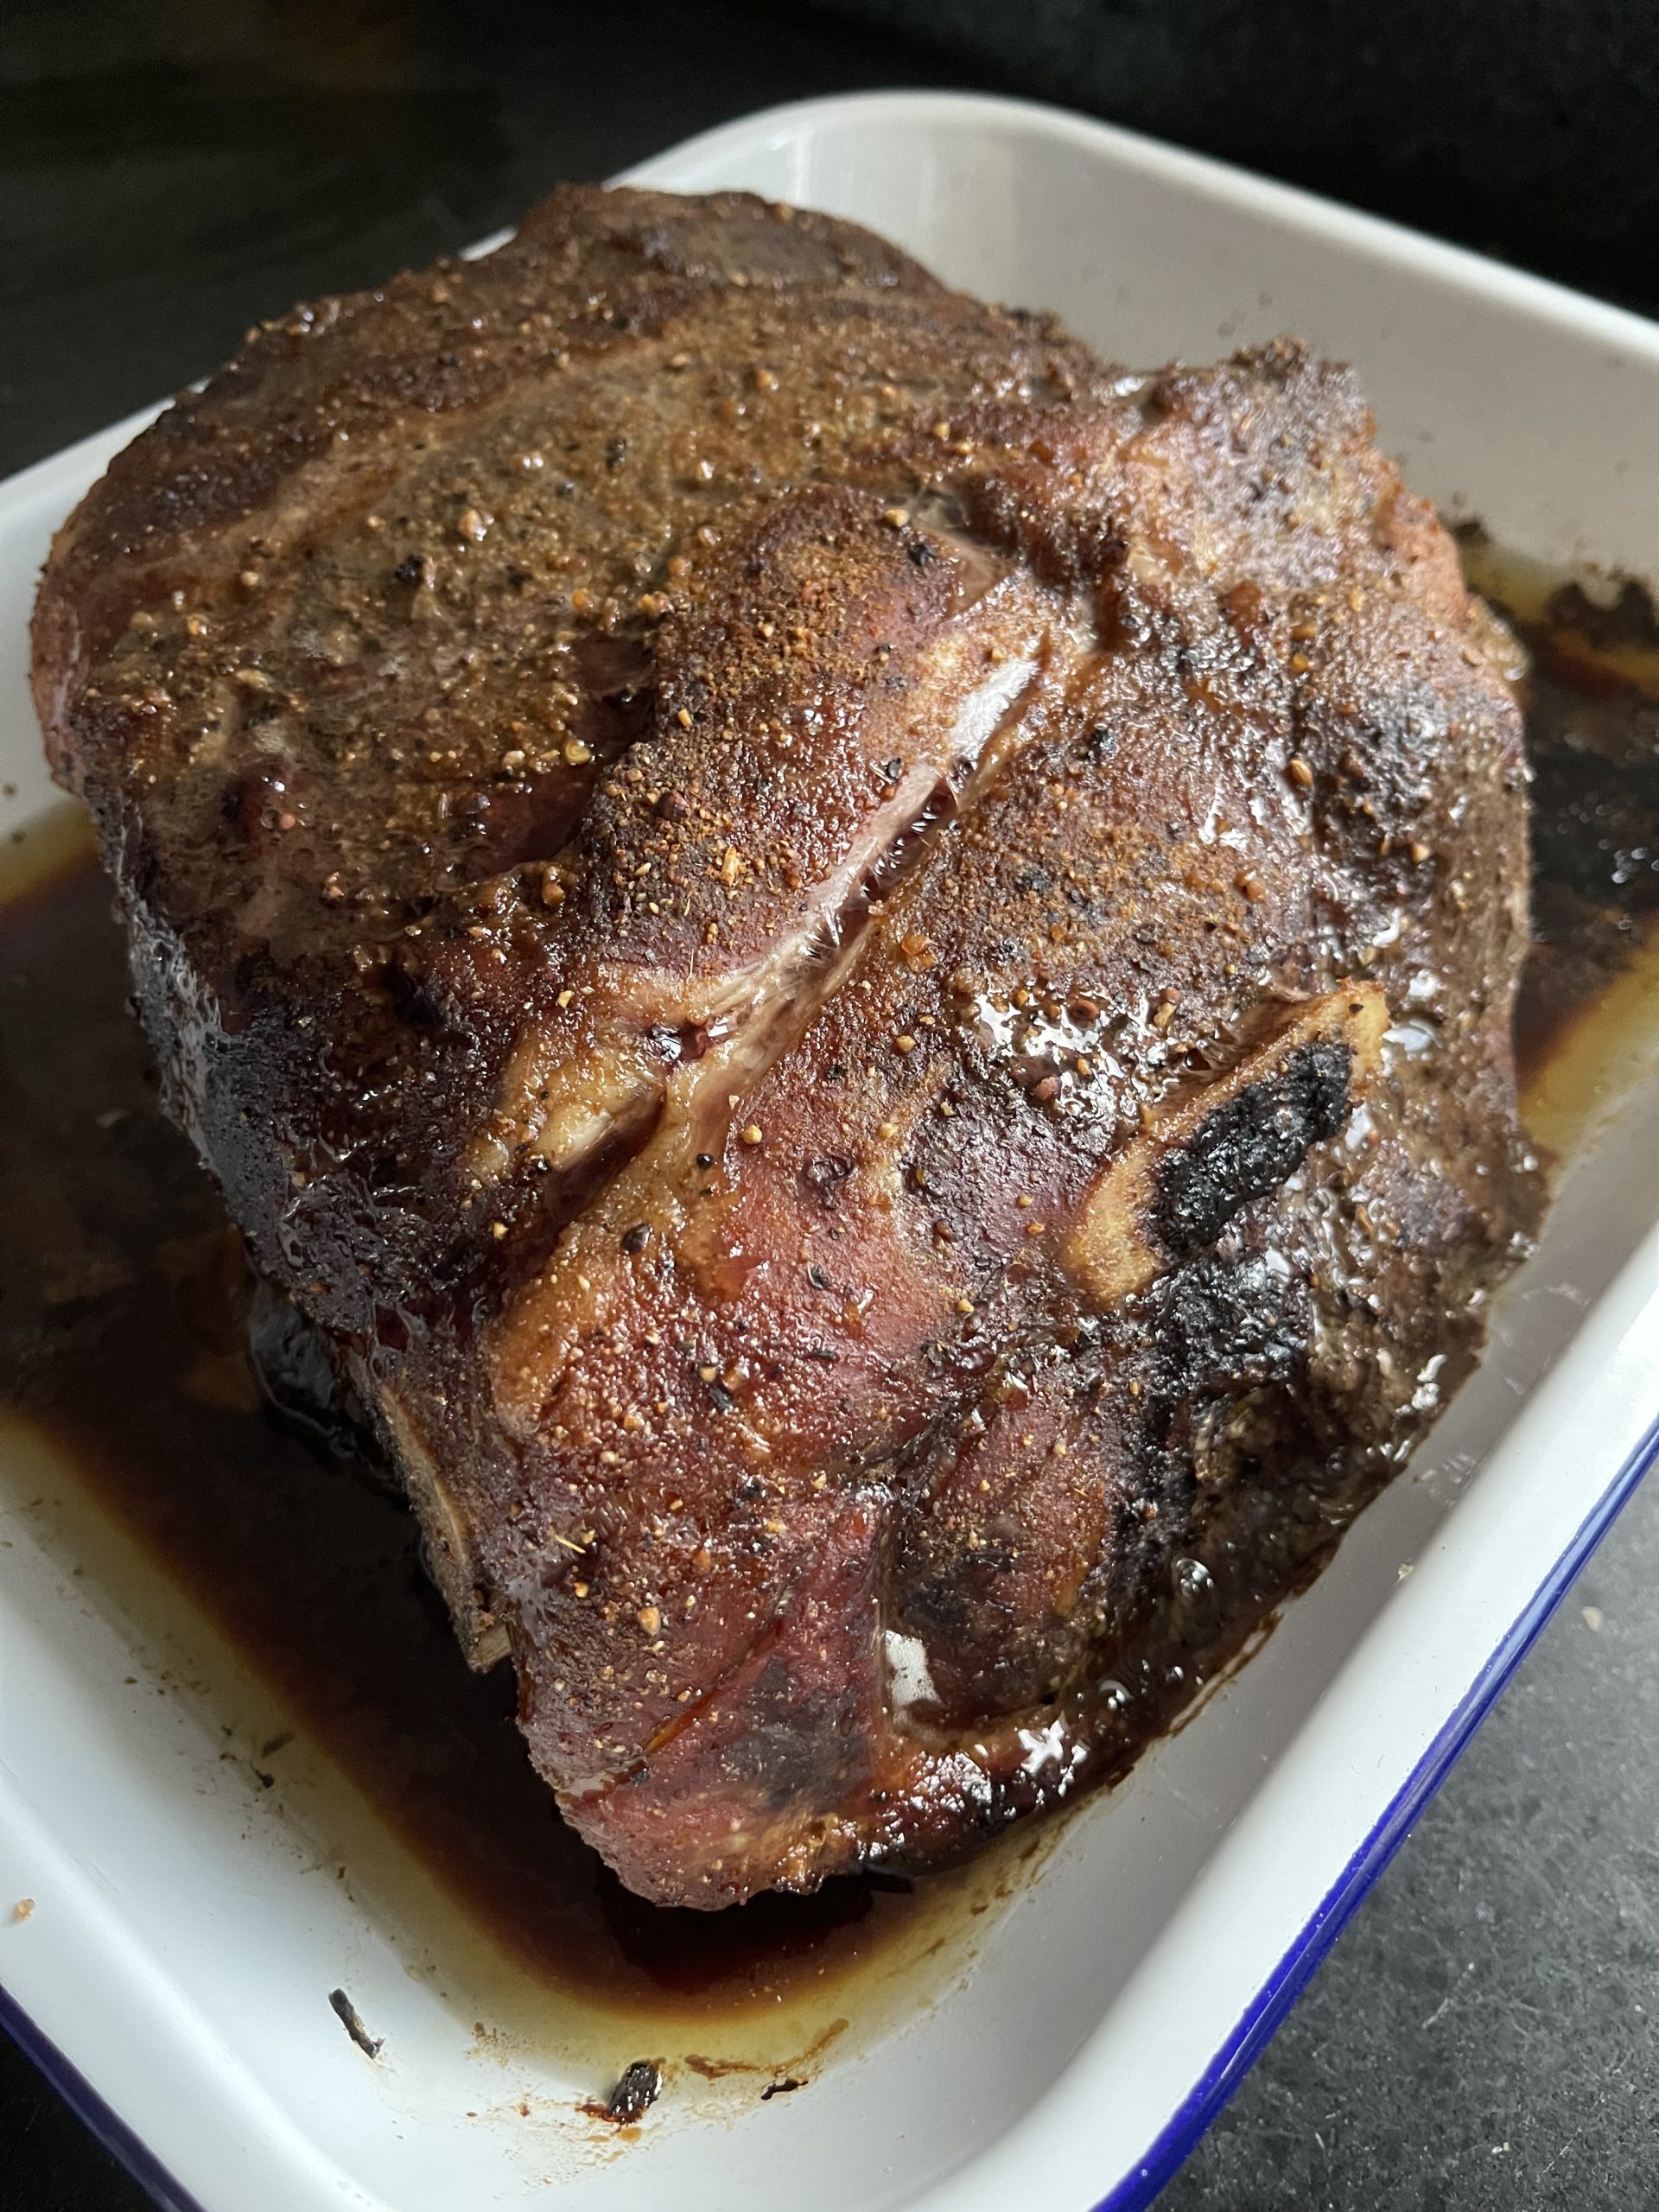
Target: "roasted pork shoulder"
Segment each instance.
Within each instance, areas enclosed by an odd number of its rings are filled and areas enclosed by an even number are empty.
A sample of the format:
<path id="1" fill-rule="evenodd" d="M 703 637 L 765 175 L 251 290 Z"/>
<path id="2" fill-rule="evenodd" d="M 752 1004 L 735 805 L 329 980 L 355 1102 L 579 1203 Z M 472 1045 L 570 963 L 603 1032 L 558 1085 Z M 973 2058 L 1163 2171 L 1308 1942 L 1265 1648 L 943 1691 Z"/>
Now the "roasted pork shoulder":
<path id="1" fill-rule="evenodd" d="M 1517 1133 L 1509 1025 L 1527 925 L 1525 778 L 1510 639 L 1465 593 L 1447 537 L 1382 456 L 1351 377 L 1283 342 L 1207 368 L 1125 373 L 1043 317 L 982 306 L 854 226 L 748 198 L 558 191 L 504 248 L 271 322 L 120 454 L 55 541 L 35 616 L 35 692 L 55 772 L 92 810 L 130 933 L 138 999 L 174 1111 L 219 1180 L 251 1253 L 404 1483 L 474 1664 L 512 1656 L 529 1751 L 576 1827 L 648 1897 L 709 1907 L 862 1866 L 933 1863 L 1109 1772 L 1184 1694 L 1179 1651 L 1209 1605 L 1241 1639 L 1402 1458 L 1478 1352 L 1485 1299 L 1534 1218 L 1536 1179 Z"/>

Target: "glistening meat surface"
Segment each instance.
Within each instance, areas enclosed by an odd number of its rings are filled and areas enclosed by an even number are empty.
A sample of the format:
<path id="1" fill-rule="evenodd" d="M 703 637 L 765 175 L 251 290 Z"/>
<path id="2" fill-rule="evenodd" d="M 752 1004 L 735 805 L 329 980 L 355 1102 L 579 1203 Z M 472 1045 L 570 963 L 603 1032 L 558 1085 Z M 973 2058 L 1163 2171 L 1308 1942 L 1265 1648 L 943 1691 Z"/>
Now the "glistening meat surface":
<path id="1" fill-rule="evenodd" d="M 1440 525 L 1381 457 L 1350 376 L 1281 343 L 1207 370 L 1125 374 L 1056 326 L 955 296 L 867 232 L 751 200 L 564 190 L 508 246 L 272 324 L 120 456 L 56 540 L 36 609 L 35 692 L 56 772 L 91 804 L 130 930 L 139 999 L 175 1111 L 220 1180 L 260 1273 L 295 1306 L 404 1484 L 474 1663 L 512 1657 L 529 1750 L 575 1823 L 645 1895 L 709 1907 L 869 1862 L 926 1865 L 1111 1771 L 1179 1690 L 1166 1629 L 1207 1587 L 1229 1591 L 1241 1637 L 1402 1459 L 1478 1351 L 1485 1300 L 1536 1213 L 1535 1178 L 1516 1127 L 1509 1019 L 1526 931 L 1525 793 L 1511 643 L 1468 597 Z"/>

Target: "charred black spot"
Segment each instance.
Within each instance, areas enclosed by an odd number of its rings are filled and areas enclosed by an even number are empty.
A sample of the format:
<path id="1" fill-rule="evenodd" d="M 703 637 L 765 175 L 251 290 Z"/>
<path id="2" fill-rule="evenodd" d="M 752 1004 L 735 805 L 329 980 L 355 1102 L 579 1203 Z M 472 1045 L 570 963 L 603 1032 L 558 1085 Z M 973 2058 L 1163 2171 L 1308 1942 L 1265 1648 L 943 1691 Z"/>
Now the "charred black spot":
<path id="1" fill-rule="evenodd" d="M 402 1315 L 387 1306 L 377 1306 L 375 1310 L 375 1333 L 377 1341 L 385 1348 L 399 1351 L 408 1351 L 410 1343 L 410 1334 L 407 1325 Z"/>
<path id="2" fill-rule="evenodd" d="M 800 1171 L 803 1179 L 825 1205 L 833 1205 L 841 1186 L 855 1173 L 855 1161 L 848 1155 L 832 1153 L 817 1155 L 810 1160 Z"/>
<path id="3" fill-rule="evenodd" d="M 1205 1256 L 1166 1278 L 1156 1296 L 1154 1336 L 1156 1351 L 1148 1402 L 1155 1428 L 1160 1410 L 1209 1392 L 1253 1388 L 1287 1377 L 1303 1357 L 1310 1324 L 1305 1285 L 1279 1276 L 1257 1258 L 1236 1266 Z"/>
<path id="4" fill-rule="evenodd" d="M 1301 1165 L 1312 1146 L 1335 1135 L 1347 1117 L 1352 1054 L 1345 1046 L 1319 1042 L 1294 1052 L 1279 1072 L 1239 1093 L 1207 1117 L 1187 1144 L 1169 1154 L 1160 1166 L 1153 1214 L 1158 1233 L 1167 1251 L 1181 1256 L 1209 1248 L 1243 1205 L 1278 1188 Z"/>

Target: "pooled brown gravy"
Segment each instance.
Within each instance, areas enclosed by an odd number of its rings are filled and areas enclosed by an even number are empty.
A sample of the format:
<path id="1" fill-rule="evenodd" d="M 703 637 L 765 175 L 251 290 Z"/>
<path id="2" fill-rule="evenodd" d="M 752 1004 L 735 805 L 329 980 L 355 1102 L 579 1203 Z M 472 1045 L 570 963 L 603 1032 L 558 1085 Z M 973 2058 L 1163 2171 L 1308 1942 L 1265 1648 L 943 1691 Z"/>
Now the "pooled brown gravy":
<path id="1" fill-rule="evenodd" d="M 1659 910 L 1659 616 L 1647 588 L 1627 577 L 1597 587 L 1502 551 L 1474 524 L 1459 532 L 1466 575 L 1527 645 L 1531 664 L 1524 686 L 1528 751 L 1533 771 L 1533 949 L 1516 1013 L 1517 1063 L 1523 1092 L 1568 1046 L 1579 1021 L 1653 942 Z"/>
<path id="2" fill-rule="evenodd" d="M 555 1985 L 624 2007 L 702 2014 L 816 1990 L 889 1947 L 921 1910 L 916 1885 L 882 1876 L 837 1880 L 808 1900 L 771 1896 L 715 1916 L 664 1910 L 633 1898 L 562 1821 L 512 1726 L 511 1670 L 470 1675 L 417 1559 L 414 1523 L 396 1500 L 266 1414 L 245 1351 L 245 1291 L 239 1245 L 186 1141 L 160 1115 L 105 882 L 82 841 L 73 855 L 8 901 L 0 921 L 0 1395 L 46 1435 L 200 1609 L 217 1623 L 439 1880 L 516 1959 Z M 1659 899 L 1659 639 L 1650 601 L 1633 587 L 1604 602 L 1505 564 L 1472 537 L 1465 546 L 1474 579 L 1504 607 L 1534 652 L 1528 719 L 1535 780 L 1536 936 L 1517 1029 L 1529 1069 L 1570 1048 L 1575 1021 L 1642 947 Z M 285 1744 L 278 1735 L 253 1763 L 261 1783 L 279 1784 Z M 1189 1649 L 1188 1686 L 1208 1672 L 1203 1651 Z"/>

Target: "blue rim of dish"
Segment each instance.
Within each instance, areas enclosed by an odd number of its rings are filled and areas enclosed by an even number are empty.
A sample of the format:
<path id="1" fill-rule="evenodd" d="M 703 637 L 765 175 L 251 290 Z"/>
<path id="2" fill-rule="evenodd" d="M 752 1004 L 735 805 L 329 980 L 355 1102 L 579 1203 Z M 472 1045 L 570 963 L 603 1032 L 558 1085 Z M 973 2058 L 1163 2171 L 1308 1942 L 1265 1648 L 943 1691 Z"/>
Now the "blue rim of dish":
<path id="1" fill-rule="evenodd" d="M 1146 2212 L 1241 2084 L 1363 1897 L 1379 1878 L 1573 1582 L 1659 1455 L 1659 1418 L 1656 1421 L 1592 1510 L 1397 1792 L 1182 2103 L 1146 2152 L 1094 2209 L 1094 2212 Z M 180 2186 L 143 2141 L 0 1986 L 0 2027 L 35 2063 L 96 2139 L 121 2163 L 164 2212 L 205 2212 L 200 2202 Z"/>
<path id="2" fill-rule="evenodd" d="M 0 2031 L 3 2031 L 33 2063 L 93 2136 L 149 2195 L 162 2212 L 205 2212 L 200 2202 L 180 2186 L 139 2136 L 116 2113 L 70 2060 L 48 2039 L 3 1988 L 0 1986 Z"/>
<path id="3" fill-rule="evenodd" d="M 1353 1913 L 1380 1877 L 1569 1589 L 1659 1456 L 1659 1417 L 1586 1516 L 1390 1802 L 1287 1951 L 1187 2096 L 1136 2164 L 1094 2208 L 1094 2212 L 1146 2212 L 1241 2085 Z"/>

